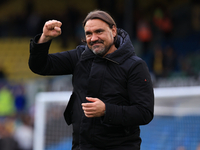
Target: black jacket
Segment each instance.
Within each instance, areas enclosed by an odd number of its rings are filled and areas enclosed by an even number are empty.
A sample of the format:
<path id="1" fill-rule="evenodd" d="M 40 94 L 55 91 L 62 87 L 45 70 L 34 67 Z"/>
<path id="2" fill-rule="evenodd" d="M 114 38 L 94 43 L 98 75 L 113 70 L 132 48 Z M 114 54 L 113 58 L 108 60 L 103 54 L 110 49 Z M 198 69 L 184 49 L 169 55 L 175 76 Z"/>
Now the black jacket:
<path id="1" fill-rule="evenodd" d="M 107 149 L 112 150 L 120 150 L 124 149 L 129 150 L 139 150 L 141 142 L 139 126 L 149 123 L 153 119 L 154 97 L 152 83 L 146 64 L 143 60 L 135 55 L 134 49 L 127 33 L 123 29 L 118 29 L 118 37 L 116 43 L 117 50 L 114 52 L 105 56 L 104 58 L 96 55 L 86 46 L 82 45 L 73 50 L 54 54 L 48 54 L 48 50 L 51 42 L 40 44 L 35 44 L 39 37 L 38 36 L 31 40 L 30 47 L 29 67 L 34 72 L 41 75 L 60 75 L 73 74 L 72 84 L 73 82 L 73 92 L 64 114 L 65 119 L 68 125 L 73 124 L 73 150 L 79 149 L 84 150 L 92 149 L 93 150 Z M 105 116 L 97 118 L 87 118 L 84 114 L 80 103 L 86 102 L 85 96 L 102 99 L 106 106 L 106 112 Z"/>

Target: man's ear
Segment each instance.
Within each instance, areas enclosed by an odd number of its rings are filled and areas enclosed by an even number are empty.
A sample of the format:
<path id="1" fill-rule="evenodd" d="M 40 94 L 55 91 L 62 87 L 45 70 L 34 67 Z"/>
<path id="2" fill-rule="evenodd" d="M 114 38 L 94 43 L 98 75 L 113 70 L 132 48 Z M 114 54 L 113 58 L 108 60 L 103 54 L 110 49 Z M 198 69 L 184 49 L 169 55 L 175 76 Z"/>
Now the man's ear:
<path id="1" fill-rule="evenodd" d="M 113 25 L 112 30 L 113 37 L 116 37 L 117 33 L 117 29 L 116 26 Z"/>

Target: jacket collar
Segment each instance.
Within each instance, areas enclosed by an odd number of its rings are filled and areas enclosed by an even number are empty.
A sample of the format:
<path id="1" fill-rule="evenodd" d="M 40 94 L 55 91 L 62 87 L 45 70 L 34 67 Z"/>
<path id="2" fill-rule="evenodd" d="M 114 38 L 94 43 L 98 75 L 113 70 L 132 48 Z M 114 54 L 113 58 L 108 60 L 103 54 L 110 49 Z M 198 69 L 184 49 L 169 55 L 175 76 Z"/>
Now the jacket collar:
<path id="1" fill-rule="evenodd" d="M 119 64 L 123 63 L 126 59 L 135 54 L 134 48 L 127 32 L 122 29 L 118 29 L 118 33 L 116 42 L 115 43 L 117 50 L 112 53 L 105 56 L 104 58 L 108 60 L 116 63 Z M 90 59 L 96 57 L 101 57 L 96 55 L 87 47 L 89 46 L 85 45 L 85 49 L 82 54 L 81 57 L 82 60 Z"/>

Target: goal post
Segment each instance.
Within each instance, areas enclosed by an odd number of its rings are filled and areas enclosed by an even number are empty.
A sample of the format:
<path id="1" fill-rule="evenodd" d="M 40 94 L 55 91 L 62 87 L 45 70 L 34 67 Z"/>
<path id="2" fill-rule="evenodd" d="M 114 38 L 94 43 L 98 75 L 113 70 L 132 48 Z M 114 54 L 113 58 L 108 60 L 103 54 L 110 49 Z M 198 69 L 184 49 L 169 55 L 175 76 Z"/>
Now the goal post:
<path id="1" fill-rule="evenodd" d="M 70 98 L 72 92 L 70 91 L 66 91 L 68 92 L 41 92 L 36 95 L 35 107 L 35 111 L 34 128 L 34 138 L 33 149 L 36 150 L 45 150 L 45 135 L 47 116 L 47 105 L 52 102 L 55 103 L 61 104 L 61 105 L 65 106 L 67 105 Z M 63 117 L 64 120 L 63 114 L 62 116 L 63 113 L 59 115 Z"/>
<path id="2" fill-rule="evenodd" d="M 176 87 L 158 88 L 154 88 L 155 99 L 155 103 L 154 114 L 160 116 L 175 116 L 194 115 L 199 115 L 200 113 L 200 86 L 192 86 L 190 87 Z"/>
<path id="3" fill-rule="evenodd" d="M 200 86 L 191 86 L 189 87 L 172 87 L 158 88 L 154 88 L 155 100 L 154 115 L 154 119 L 147 125 L 141 127 L 141 137 L 142 139 L 141 150 L 181 150 L 179 149 L 188 150 L 197 150 L 200 145 L 200 127 L 199 129 L 200 121 Z"/>
<path id="4" fill-rule="evenodd" d="M 199 126 L 200 122 L 200 86 L 192 86 L 190 87 L 176 87 L 154 88 L 155 99 L 155 103 L 154 112 L 155 116 L 153 120 L 147 125 L 141 127 L 141 135 L 142 141 L 141 150 L 158 150 L 163 149 L 173 150 L 182 145 L 186 147 L 185 149 L 190 150 L 189 148 L 196 149 L 200 138 L 200 130 Z M 62 150 L 71 149 L 72 143 L 72 127 L 67 125 L 64 120 L 64 115 L 63 117 L 64 110 L 67 105 L 71 95 L 72 91 L 68 91 L 64 92 L 41 92 L 36 95 L 35 108 L 34 133 L 34 145 L 33 143 L 34 150 Z M 151 134 L 151 138 L 149 137 Z"/>

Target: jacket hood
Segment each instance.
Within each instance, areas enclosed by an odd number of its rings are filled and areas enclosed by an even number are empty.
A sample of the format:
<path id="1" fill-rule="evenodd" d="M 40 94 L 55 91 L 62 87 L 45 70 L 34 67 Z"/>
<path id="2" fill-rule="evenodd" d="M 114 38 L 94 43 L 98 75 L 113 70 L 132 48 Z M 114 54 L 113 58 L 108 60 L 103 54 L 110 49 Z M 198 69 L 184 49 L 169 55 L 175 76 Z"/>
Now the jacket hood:
<path id="1" fill-rule="evenodd" d="M 119 29 L 118 27 L 118 32 L 117 39 L 115 43 L 115 45 L 117 49 L 117 50 L 112 53 L 105 56 L 105 58 L 109 58 L 111 60 L 116 62 L 120 64 L 128 58 L 133 55 L 135 55 L 134 47 L 133 46 L 129 36 L 127 32 L 122 29 Z"/>
<path id="2" fill-rule="evenodd" d="M 127 32 L 122 29 L 119 29 L 118 27 L 117 32 L 118 32 L 116 42 L 115 40 L 115 45 L 117 49 L 117 50 L 112 53 L 105 56 L 105 59 L 107 59 L 118 64 L 119 64 L 123 63 L 126 59 L 133 55 L 135 55 L 134 47 L 133 46 L 129 36 Z M 82 59 L 85 59 L 90 58 L 96 56 L 88 47 L 86 44 L 85 49 L 85 50 L 82 54 Z"/>

